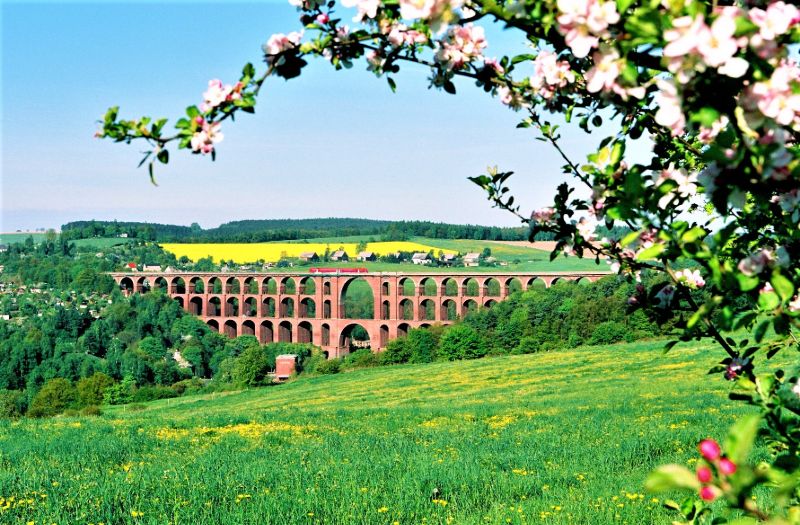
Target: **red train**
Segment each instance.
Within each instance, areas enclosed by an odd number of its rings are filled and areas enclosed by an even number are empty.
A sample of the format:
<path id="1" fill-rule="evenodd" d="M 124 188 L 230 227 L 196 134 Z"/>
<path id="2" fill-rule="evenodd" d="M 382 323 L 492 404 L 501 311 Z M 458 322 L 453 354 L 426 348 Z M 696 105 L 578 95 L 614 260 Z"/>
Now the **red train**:
<path id="1" fill-rule="evenodd" d="M 367 268 L 320 268 L 313 267 L 309 269 L 309 273 L 315 274 L 318 273 L 348 273 L 346 274 L 357 273 L 359 274 L 364 273 L 369 273 Z"/>

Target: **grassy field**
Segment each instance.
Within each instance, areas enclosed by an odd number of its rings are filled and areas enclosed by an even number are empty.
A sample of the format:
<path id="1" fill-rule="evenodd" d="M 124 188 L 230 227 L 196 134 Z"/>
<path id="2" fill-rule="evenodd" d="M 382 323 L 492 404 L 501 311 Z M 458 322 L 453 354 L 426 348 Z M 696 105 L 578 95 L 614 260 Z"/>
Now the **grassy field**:
<path id="1" fill-rule="evenodd" d="M 607 264 L 597 265 L 593 260 L 561 257 L 550 263 L 548 252 L 524 246 L 507 245 L 482 241 L 436 239 L 417 237 L 407 242 L 377 242 L 368 244 L 368 249 L 379 254 L 391 253 L 397 251 L 428 251 L 463 254 L 482 251 L 486 247 L 490 248 L 494 257 L 508 266 L 498 267 L 471 267 L 467 271 L 486 272 L 508 271 L 525 272 L 548 271 L 608 271 Z M 215 260 L 232 260 L 242 263 L 258 260 L 275 261 L 283 257 L 295 257 L 306 251 L 315 251 L 322 256 L 327 246 L 333 251 L 342 246 L 354 260 L 356 253 L 356 242 L 370 240 L 369 235 L 334 239 L 316 239 L 300 242 L 189 244 L 177 243 L 163 243 L 163 248 L 179 257 L 185 255 L 193 261 L 210 255 Z M 453 272 L 450 268 L 421 267 L 410 263 L 402 264 L 375 262 L 363 263 L 352 261 L 341 263 L 314 263 L 314 266 L 337 267 L 365 267 L 372 271 L 398 271 Z"/>
<path id="2" fill-rule="evenodd" d="M 37 243 L 43 241 L 47 235 L 44 233 L 26 233 L 0 233 L 0 243 L 9 245 L 16 243 L 23 243 L 28 237 L 32 237 L 34 242 Z"/>
<path id="3" fill-rule="evenodd" d="M 98 418 L 0 421 L 0 523 L 23 523 L 272 524 L 477 524 L 481 523 L 630 524 L 669 523 L 672 516 L 641 488 L 647 472 L 657 464 L 676 462 L 693 466 L 697 441 L 710 435 L 719 439 L 742 408 L 726 400 L 728 386 L 718 375 L 710 379 L 704 373 L 719 356 L 697 350 L 676 350 L 664 357 L 659 342 L 460 362 L 390 367 L 299 380 L 278 387 L 157 402 L 138 410 L 119 406 Z"/>

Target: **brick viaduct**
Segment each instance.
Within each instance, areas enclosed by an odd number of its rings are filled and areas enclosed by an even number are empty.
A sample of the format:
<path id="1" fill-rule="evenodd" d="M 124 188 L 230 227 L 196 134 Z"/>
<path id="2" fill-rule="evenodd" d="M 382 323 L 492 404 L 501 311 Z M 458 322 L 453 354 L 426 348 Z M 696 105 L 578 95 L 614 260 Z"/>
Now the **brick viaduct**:
<path id="1" fill-rule="evenodd" d="M 315 274 L 293 273 L 225 273 L 132 272 L 110 274 L 126 294 L 141 293 L 157 287 L 165 291 L 189 312 L 198 316 L 213 329 L 232 337 L 240 335 L 254 335 L 263 343 L 282 341 L 312 343 L 321 347 L 329 357 L 337 357 L 350 352 L 352 329 L 359 325 L 369 334 L 370 346 L 374 351 L 383 349 L 389 340 L 405 335 L 410 328 L 424 327 L 434 323 L 448 324 L 472 309 L 490 306 L 515 291 L 538 285 L 548 287 L 560 280 L 593 282 L 609 274 L 598 272 L 487 273 L 464 272 L 440 273 L 333 273 Z M 352 319 L 346 314 L 344 298 L 348 288 L 357 279 L 363 279 L 371 287 L 374 310 L 370 319 Z"/>

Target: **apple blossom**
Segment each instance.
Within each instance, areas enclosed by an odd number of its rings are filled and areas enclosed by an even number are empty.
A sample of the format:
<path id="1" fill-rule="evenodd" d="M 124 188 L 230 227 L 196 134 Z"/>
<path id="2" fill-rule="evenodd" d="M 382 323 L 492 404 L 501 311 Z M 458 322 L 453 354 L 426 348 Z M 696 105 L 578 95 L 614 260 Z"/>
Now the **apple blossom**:
<path id="1" fill-rule="evenodd" d="M 699 450 L 701 454 L 706 460 L 711 461 L 716 461 L 721 455 L 721 450 L 719 444 L 715 440 L 711 439 L 705 439 L 700 442 L 698 446 Z"/>
<path id="2" fill-rule="evenodd" d="M 553 207 L 544 207 L 536 210 L 532 212 L 531 219 L 536 222 L 540 224 L 544 224 L 548 223 L 552 220 L 555 215 L 556 211 Z"/>
<path id="3" fill-rule="evenodd" d="M 324 4 L 324 1 L 320 0 L 288 0 L 289 4 L 305 10 L 313 10 L 318 8 Z"/>
<path id="4" fill-rule="evenodd" d="M 619 22 L 620 16 L 616 9 L 616 3 L 612 1 L 594 0 L 558 0 L 557 7 L 560 13 L 557 18 L 558 29 L 565 37 L 566 44 L 572 49 L 574 55 L 579 58 L 587 57 L 592 48 L 598 47 L 599 38 L 608 36 L 608 26 Z"/>
<path id="5" fill-rule="evenodd" d="M 447 23 L 455 19 L 454 10 L 462 6 L 464 0 L 399 0 L 401 17 L 408 20 L 415 19 L 423 19 L 427 20 L 433 31 L 438 33 L 444 30 Z"/>
<path id="6" fill-rule="evenodd" d="M 800 397 L 800 381 L 796 381 L 793 387 L 792 388 L 792 392 L 799 397 Z"/>
<path id="7" fill-rule="evenodd" d="M 353 19 L 354 22 L 361 22 L 365 17 L 367 18 L 374 19 L 377 15 L 377 11 L 380 6 L 380 0 L 341 0 L 342 5 L 349 8 L 356 7 L 358 11 L 356 15 Z"/>
<path id="8" fill-rule="evenodd" d="M 789 311 L 794 313 L 796 312 L 800 312 L 800 295 L 796 295 L 788 304 L 787 307 Z"/>
<path id="9" fill-rule="evenodd" d="M 521 109 L 526 109 L 531 107 L 531 105 L 522 94 L 515 90 L 511 90 L 507 86 L 503 85 L 496 88 L 496 93 L 502 103 L 517 111 Z"/>
<path id="10" fill-rule="evenodd" d="M 781 1 L 770 3 L 766 10 L 759 8 L 749 9 L 749 19 L 760 29 L 758 34 L 762 39 L 770 41 L 775 40 L 775 38 L 788 32 L 791 27 L 800 21 L 800 10 L 795 6 Z"/>
<path id="11" fill-rule="evenodd" d="M 655 115 L 655 120 L 658 124 L 670 129 L 673 136 L 679 135 L 683 133 L 685 129 L 686 122 L 681 103 L 681 99 L 674 81 L 663 80 L 659 79 L 656 83 L 659 89 L 654 98 L 654 104 L 658 108 Z"/>
<path id="12" fill-rule="evenodd" d="M 368 65 L 368 70 L 374 73 L 379 76 L 383 73 L 383 66 L 385 62 L 385 58 L 381 56 L 378 52 L 373 50 L 366 54 L 366 58 Z"/>
<path id="13" fill-rule="evenodd" d="M 221 142 L 225 136 L 220 131 L 220 123 L 209 123 L 204 121 L 201 130 L 194 133 L 191 139 L 191 146 L 193 151 L 205 154 L 213 153 L 214 148 L 214 144 Z"/>
<path id="14" fill-rule="evenodd" d="M 705 466 L 697 467 L 697 476 L 698 480 L 702 483 L 709 483 L 712 479 L 712 474 L 711 469 Z"/>
<path id="15" fill-rule="evenodd" d="M 404 44 L 410 45 L 413 44 L 422 44 L 427 42 L 427 36 L 419 31 L 408 29 L 406 25 L 402 24 L 393 24 L 390 29 L 387 36 L 388 41 L 395 47 L 399 47 Z"/>
<path id="16" fill-rule="evenodd" d="M 800 110 L 800 93 L 795 90 L 800 86 L 800 71 L 795 62 L 783 61 L 773 72 L 771 77 L 765 81 L 754 83 L 745 93 L 745 103 L 754 104 L 763 115 L 774 120 L 779 124 L 786 126 L 796 124 Z"/>
<path id="17" fill-rule="evenodd" d="M 445 39 L 437 43 L 436 60 L 447 69 L 454 70 L 460 69 L 466 64 L 477 58 L 481 57 L 482 50 L 487 47 L 487 43 L 485 39 L 483 27 L 470 24 L 462 26 L 454 26 L 449 29 Z"/>
<path id="18" fill-rule="evenodd" d="M 675 277 L 678 282 L 691 289 L 697 289 L 701 288 L 705 285 L 705 281 L 702 276 L 699 270 L 684 269 L 675 272 Z"/>
<path id="19" fill-rule="evenodd" d="M 262 47 L 265 54 L 269 57 L 277 55 L 285 51 L 293 48 L 299 45 L 302 36 L 302 32 L 292 32 L 287 35 L 280 33 L 271 35 L 267 42 Z"/>
<path id="20" fill-rule="evenodd" d="M 740 272 L 747 276 L 753 276 L 761 273 L 766 268 L 772 265 L 774 258 L 772 251 L 769 249 L 762 249 L 741 260 L 737 267 Z"/>
<path id="21" fill-rule="evenodd" d="M 729 476 L 735 473 L 738 467 L 730 460 L 726 458 L 721 458 L 718 464 L 718 468 L 721 473 L 727 476 Z"/>
<path id="22" fill-rule="evenodd" d="M 718 497 L 718 490 L 716 487 L 708 486 L 704 486 L 699 490 L 699 495 L 703 500 L 708 502 L 713 501 Z"/>

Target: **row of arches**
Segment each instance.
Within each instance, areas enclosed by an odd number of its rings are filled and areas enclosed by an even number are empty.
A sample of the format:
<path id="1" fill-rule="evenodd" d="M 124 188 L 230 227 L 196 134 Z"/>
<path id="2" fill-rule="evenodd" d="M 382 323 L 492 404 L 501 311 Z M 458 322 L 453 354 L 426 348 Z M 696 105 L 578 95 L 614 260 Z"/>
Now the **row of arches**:
<path id="1" fill-rule="evenodd" d="M 293 298 L 285 297 L 278 303 L 274 298 L 268 297 L 259 303 L 257 297 L 248 297 L 241 303 L 237 297 L 229 297 L 224 301 L 218 296 L 210 297 L 206 303 L 202 297 L 191 297 L 186 304 L 183 297 L 178 296 L 174 299 L 191 314 L 208 317 L 251 317 L 329 319 L 334 318 L 333 305 L 330 300 L 323 301 L 322 309 L 318 316 L 316 302 L 311 298 L 304 298 L 296 304 Z M 433 320 L 452 321 L 482 307 L 490 307 L 498 302 L 493 299 L 483 299 L 480 303 L 474 299 L 458 300 L 446 299 L 438 303 L 432 299 L 425 299 L 416 303 L 409 298 L 399 301 L 395 318 L 402 320 Z M 385 300 L 381 303 L 380 320 L 392 320 L 391 301 Z M 374 319 L 371 309 L 367 315 L 352 312 L 350 317 L 344 307 L 344 318 L 355 319 Z"/>
<path id="2" fill-rule="evenodd" d="M 221 322 L 211 318 L 207 324 L 211 329 L 231 337 L 250 335 L 257 337 L 260 343 L 287 342 L 309 343 L 326 348 L 334 347 L 350 351 L 359 348 L 371 348 L 374 343 L 378 346 L 377 350 L 386 346 L 391 337 L 403 337 L 407 335 L 412 326 L 407 323 L 401 323 L 397 325 L 395 334 L 390 334 L 389 325 L 383 324 L 371 328 L 377 331 L 375 340 L 369 330 L 370 326 L 357 323 L 349 323 L 336 334 L 330 324 L 322 323 L 316 331 L 311 322 L 303 321 L 295 324 L 287 320 L 276 322 L 265 320 L 258 322 L 247 320 L 241 322 L 231 319 Z M 420 327 L 429 327 L 429 324 L 421 324 Z"/>
<path id="3" fill-rule="evenodd" d="M 188 277 L 177 276 L 169 278 L 162 276 L 125 276 L 120 279 L 120 285 L 123 290 L 131 292 L 144 292 L 155 288 L 173 294 L 205 294 L 284 295 L 316 295 L 318 283 L 321 279 L 322 295 L 331 295 L 332 285 L 329 277 L 268 277 L 239 277 L 231 276 L 226 279 L 216 276 L 204 279 L 198 276 Z M 406 297 L 417 296 L 442 296 L 499 297 L 533 287 L 548 287 L 562 280 L 576 280 L 580 283 L 591 281 L 589 277 L 573 277 L 569 276 L 548 278 L 533 276 L 529 278 L 487 276 L 433 277 L 427 276 L 422 278 L 402 277 L 397 282 L 397 295 Z M 393 282 L 381 278 L 381 296 L 391 296 Z M 352 281 L 364 278 L 347 279 L 343 285 L 345 289 Z"/>

